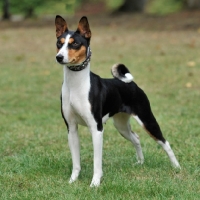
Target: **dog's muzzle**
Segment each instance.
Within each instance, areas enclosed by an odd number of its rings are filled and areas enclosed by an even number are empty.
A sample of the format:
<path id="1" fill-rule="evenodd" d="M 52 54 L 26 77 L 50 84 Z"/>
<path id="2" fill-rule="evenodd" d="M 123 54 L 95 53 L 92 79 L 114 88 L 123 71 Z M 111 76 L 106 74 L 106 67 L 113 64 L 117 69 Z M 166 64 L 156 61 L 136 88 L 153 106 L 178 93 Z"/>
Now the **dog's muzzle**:
<path id="1" fill-rule="evenodd" d="M 63 62 L 64 58 L 64 56 L 60 54 L 59 53 L 56 57 L 57 62 L 61 63 L 59 64 L 64 64 L 72 71 L 80 71 L 86 68 L 89 62 L 90 62 L 92 51 L 91 53 L 90 47 L 88 47 L 87 56 L 85 60 L 84 62 L 83 60 L 83 62 L 79 64 L 75 64 L 65 63 Z"/>

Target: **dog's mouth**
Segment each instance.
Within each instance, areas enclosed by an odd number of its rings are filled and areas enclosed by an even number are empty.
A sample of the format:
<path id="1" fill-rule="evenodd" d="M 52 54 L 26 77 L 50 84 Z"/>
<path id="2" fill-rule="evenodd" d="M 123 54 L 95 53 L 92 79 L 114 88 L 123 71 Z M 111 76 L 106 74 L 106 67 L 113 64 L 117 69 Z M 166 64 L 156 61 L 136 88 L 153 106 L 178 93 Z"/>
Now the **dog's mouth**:
<path id="1" fill-rule="evenodd" d="M 76 60 L 69 61 L 71 62 L 67 62 L 64 60 L 64 56 L 63 56 L 60 54 L 59 53 L 56 57 L 56 60 L 59 64 L 64 65 L 68 65 L 66 66 L 70 65 L 69 66 L 73 65 L 77 66 L 75 65 L 80 65 L 78 64 L 74 64 L 74 61 Z"/>
<path id="2" fill-rule="evenodd" d="M 56 60 L 59 64 L 69 66 L 67 67 L 74 66 L 75 67 L 81 65 L 79 64 L 74 64 L 70 62 L 66 62 L 63 60 L 58 60 L 56 56 Z"/>
<path id="3" fill-rule="evenodd" d="M 62 54 L 58 54 L 56 57 L 57 62 L 62 65 L 66 65 L 71 71 L 80 71 L 86 68 L 87 67 L 89 62 L 90 62 L 91 54 L 92 54 L 90 48 L 88 47 L 87 57 L 86 58 L 83 62 L 79 63 L 75 63 L 76 60 L 74 59 L 70 60 L 70 62 L 66 62 L 63 55 Z"/>

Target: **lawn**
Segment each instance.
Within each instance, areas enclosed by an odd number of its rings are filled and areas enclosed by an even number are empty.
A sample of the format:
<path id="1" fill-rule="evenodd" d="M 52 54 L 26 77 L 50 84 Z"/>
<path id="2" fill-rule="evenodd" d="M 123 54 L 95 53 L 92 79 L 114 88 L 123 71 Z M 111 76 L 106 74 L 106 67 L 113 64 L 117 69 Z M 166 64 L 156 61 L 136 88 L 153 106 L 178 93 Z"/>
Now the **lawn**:
<path id="1" fill-rule="evenodd" d="M 33 26 L 23 25 L 12 27 L 14 24 L 0 28 L 0 113 L 0 199 L 4 200 L 11 199 L 53 199 L 57 200 L 67 199 L 71 200 L 88 199 L 156 199 L 198 200 L 200 195 L 200 100 L 200 34 L 197 28 L 187 30 L 183 29 L 175 30 L 171 27 L 161 30 L 157 26 L 150 28 L 143 28 L 142 23 L 148 23 L 143 19 L 140 24 L 133 20 L 139 20 L 138 16 L 131 16 L 131 19 L 114 17 L 107 19 L 100 16 L 96 18 L 91 17 L 92 40 L 91 41 L 92 56 L 91 67 L 92 71 L 103 77 L 111 77 L 110 69 L 113 64 L 119 62 L 127 65 L 134 77 L 136 82 L 146 93 L 150 100 L 153 111 L 160 125 L 164 135 L 169 141 L 182 168 L 180 171 L 173 169 L 166 154 L 141 128 L 134 120 L 131 121 L 132 129 L 137 132 L 140 138 L 146 162 L 141 166 L 136 165 L 135 150 L 130 143 L 123 139 L 114 128 L 110 119 L 105 126 L 104 137 L 103 165 L 104 177 L 100 188 L 90 188 L 89 185 L 92 178 L 93 158 L 91 136 L 86 127 L 80 127 L 82 171 L 79 180 L 72 184 L 68 184 L 72 165 L 67 139 L 67 131 L 60 113 L 60 93 L 62 81 L 62 67 L 55 62 L 56 46 L 54 19 L 43 26 L 37 27 L 37 22 L 33 22 Z M 79 19 L 70 19 L 71 28 L 75 28 Z M 137 29 L 133 24 L 137 23 Z"/>

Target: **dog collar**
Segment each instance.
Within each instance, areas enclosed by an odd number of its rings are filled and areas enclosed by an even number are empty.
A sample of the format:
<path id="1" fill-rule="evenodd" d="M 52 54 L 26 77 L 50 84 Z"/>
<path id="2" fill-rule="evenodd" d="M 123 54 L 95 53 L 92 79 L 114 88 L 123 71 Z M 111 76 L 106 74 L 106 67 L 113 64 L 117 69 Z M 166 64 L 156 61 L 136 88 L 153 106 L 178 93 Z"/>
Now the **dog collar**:
<path id="1" fill-rule="evenodd" d="M 84 61 L 80 64 L 68 66 L 67 64 L 67 67 L 72 71 L 80 71 L 86 68 L 88 64 L 90 61 L 91 55 L 92 53 L 89 47 L 88 48 L 88 55 L 85 61 Z"/>

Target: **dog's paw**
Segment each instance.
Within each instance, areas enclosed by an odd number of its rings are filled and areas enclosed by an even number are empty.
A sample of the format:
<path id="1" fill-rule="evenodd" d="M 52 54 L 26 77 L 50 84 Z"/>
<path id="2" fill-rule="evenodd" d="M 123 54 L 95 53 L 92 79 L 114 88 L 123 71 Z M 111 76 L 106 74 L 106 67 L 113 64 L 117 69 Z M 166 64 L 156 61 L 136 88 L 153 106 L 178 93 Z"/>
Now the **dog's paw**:
<path id="1" fill-rule="evenodd" d="M 177 170 L 181 170 L 181 167 L 179 163 L 177 162 L 179 161 L 174 161 L 176 162 L 172 162 L 172 166 Z"/>
<path id="2" fill-rule="evenodd" d="M 138 159 L 136 163 L 133 165 L 142 165 L 144 163 L 144 159 Z"/>
<path id="3" fill-rule="evenodd" d="M 70 177 L 69 184 L 71 184 L 76 181 L 78 177 L 76 178 L 74 178 Z"/>
<path id="4" fill-rule="evenodd" d="M 93 179 L 90 185 L 90 187 L 99 187 L 100 185 L 100 179 Z"/>
<path id="5" fill-rule="evenodd" d="M 79 173 L 76 173 L 72 174 L 70 178 L 69 183 L 70 184 L 74 182 L 78 179 Z"/>
<path id="6" fill-rule="evenodd" d="M 99 177 L 95 176 L 97 177 L 94 176 L 90 185 L 90 187 L 99 187 L 101 182 L 101 178 L 102 176 Z"/>

